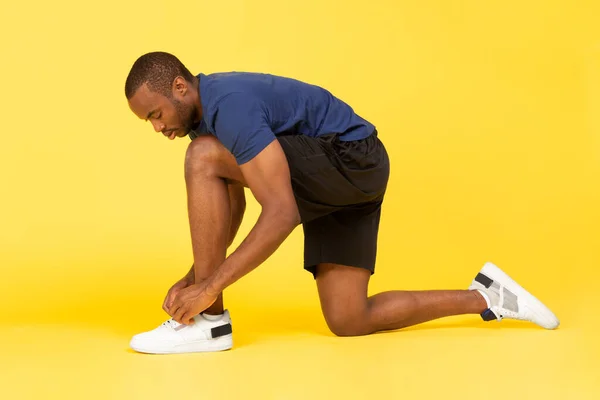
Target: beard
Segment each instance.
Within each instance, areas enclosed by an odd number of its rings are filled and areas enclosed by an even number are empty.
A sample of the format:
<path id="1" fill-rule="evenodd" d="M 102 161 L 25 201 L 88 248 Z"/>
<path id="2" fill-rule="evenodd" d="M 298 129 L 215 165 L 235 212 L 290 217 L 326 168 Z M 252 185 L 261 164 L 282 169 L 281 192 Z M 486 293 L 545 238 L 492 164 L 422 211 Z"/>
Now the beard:
<path id="1" fill-rule="evenodd" d="M 172 99 L 172 102 L 176 110 L 176 112 L 180 121 L 180 126 L 178 129 L 178 131 L 187 135 L 191 131 L 194 124 L 194 113 L 193 106 L 184 104 L 176 99 Z"/>

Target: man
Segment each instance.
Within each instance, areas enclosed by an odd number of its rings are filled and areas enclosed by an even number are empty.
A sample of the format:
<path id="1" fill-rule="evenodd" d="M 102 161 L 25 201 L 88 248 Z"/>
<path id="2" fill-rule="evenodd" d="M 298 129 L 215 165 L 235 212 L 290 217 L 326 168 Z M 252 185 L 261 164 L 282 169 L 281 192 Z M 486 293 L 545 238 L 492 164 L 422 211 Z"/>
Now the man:
<path id="1" fill-rule="evenodd" d="M 264 262 L 281 244 L 297 225 L 302 224 L 305 238 L 304 268 L 314 275 L 326 324 L 334 334 L 341 336 L 365 335 L 380 331 L 397 329 L 443 317 L 462 314 L 480 314 L 485 321 L 511 318 L 530 321 L 551 330 L 560 324 L 552 312 L 492 263 L 485 264 L 467 290 L 429 291 L 391 291 L 367 297 L 368 282 L 375 269 L 378 227 L 389 174 L 388 156 L 374 126 L 354 112 L 351 107 L 322 88 L 295 80 L 266 74 L 246 73 L 193 74 L 173 55 L 161 51 L 143 55 L 134 62 L 124 87 L 129 106 L 138 117 L 151 123 L 155 130 L 171 140 L 188 136 L 192 139 L 186 154 L 185 175 L 194 264 L 188 273 L 169 290 L 162 307 L 172 318 L 154 330 L 134 336 L 130 346 L 137 351 L 149 353 L 176 353 L 226 350 L 233 346 L 231 318 L 223 303 L 223 290 Z M 237 233 L 245 208 L 244 187 L 249 188 L 262 208 L 255 226 L 236 250 L 227 258 L 226 251 Z"/>

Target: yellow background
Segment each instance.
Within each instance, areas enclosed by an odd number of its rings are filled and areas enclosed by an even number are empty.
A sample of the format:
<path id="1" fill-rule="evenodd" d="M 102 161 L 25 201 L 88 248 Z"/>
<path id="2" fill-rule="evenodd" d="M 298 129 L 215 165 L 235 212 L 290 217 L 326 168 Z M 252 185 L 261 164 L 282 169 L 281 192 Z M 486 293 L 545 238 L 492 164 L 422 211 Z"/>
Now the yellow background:
<path id="1" fill-rule="evenodd" d="M 0 27 L 2 139 L 0 150 L 0 398 L 93 398 L 144 399 L 186 395 L 202 398 L 306 399 L 311 398 L 523 398 L 582 399 L 599 397 L 597 332 L 600 225 L 600 7 L 596 1 L 483 1 L 479 0 L 345 1 L 109 1 L 95 3 L 61 0 L 2 2 Z M 326 87 L 375 124 L 391 156 L 392 174 L 381 227 L 379 259 L 370 290 L 466 288 L 484 261 L 494 261 L 554 310 L 563 323 L 558 331 L 547 332 L 528 324 L 509 322 L 484 324 L 477 316 L 451 318 L 394 333 L 360 338 L 333 338 L 321 317 L 313 280 L 302 268 L 302 236 L 299 228 L 269 261 L 225 292 L 225 300 L 234 320 L 235 350 L 217 354 L 148 357 L 127 350 L 130 336 L 153 328 L 168 317 L 160 308 L 166 289 L 192 265 L 182 165 L 188 138 L 170 143 L 129 112 L 122 88 L 132 62 L 143 53 L 160 49 L 178 55 L 194 73 L 239 70 L 279 73 Z M 260 211 L 248 191 L 249 207 L 236 244 L 251 227 Z"/>

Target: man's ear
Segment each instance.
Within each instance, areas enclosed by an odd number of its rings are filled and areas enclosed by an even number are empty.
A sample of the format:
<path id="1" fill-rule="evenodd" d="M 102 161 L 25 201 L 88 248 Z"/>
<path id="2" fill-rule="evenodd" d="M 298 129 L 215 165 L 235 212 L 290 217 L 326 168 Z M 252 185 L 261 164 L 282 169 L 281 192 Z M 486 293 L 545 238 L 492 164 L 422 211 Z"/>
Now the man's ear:
<path id="1" fill-rule="evenodd" d="M 179 94 L 180 96 L 184 96 L 187 94 L 188 88 L 188 83 L 183 77 L 179 76 L 178 75 L 173 82 L 173 88 L 172 86 L 173 94 Z"/>

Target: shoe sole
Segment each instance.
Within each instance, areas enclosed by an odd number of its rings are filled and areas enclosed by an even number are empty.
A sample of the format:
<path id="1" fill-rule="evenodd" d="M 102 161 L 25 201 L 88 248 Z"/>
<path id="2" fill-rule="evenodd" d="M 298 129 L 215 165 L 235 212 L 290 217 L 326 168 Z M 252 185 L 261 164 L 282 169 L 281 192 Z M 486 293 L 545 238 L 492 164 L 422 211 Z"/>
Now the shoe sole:
<path id="1" fill-rule="evenodd" d="M 516 295 L 521 301 L 518 303 L 524 303 L 531 313 L 535 315 L 536 321 L 531 321 L 547 329 L 556 329 L 560 323 L 558 319 L 550 309 L 539 300 L 520 285 L 498 267 L 492 263 L 486 263 L 480 272 L 493 280 L 499 282 Z"/>
<path id="2" fill-rule="evenodd" d="M 134 340 L 131 340 L 130 347 L 137 352 L 149 354 L 174 354 L 191 353 L 214 352 L 225 351 L 233 348 L 232 337 L 233 336 L 229 335 L 216 339 L 208 340 L 204 340 L 166 347 L 148 346 L 138 343 Z"/>

